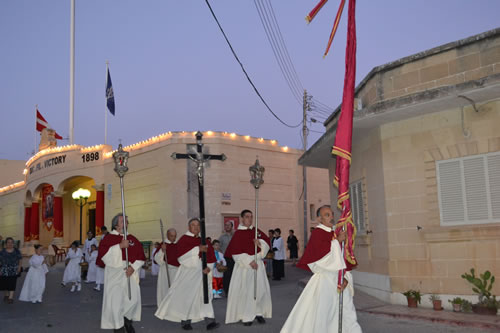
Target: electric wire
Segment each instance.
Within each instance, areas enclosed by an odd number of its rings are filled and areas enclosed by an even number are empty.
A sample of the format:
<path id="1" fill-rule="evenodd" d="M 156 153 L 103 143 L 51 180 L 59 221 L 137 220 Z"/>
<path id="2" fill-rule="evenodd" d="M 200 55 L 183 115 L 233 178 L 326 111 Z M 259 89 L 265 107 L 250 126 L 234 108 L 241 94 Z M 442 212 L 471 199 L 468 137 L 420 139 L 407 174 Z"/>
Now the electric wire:
<path id="1" fill-rule="evenodd" d="M 257 10 L 260 20 L 265 32 L 267 38 L 279 67 L 282 74 L 289 88 L 297 102 L 301 105 L 301 94 L 300 90 L 292 78 L 292 75 L 286 63 L 285 64 L 283 53 L 281 49 L 277 44 L 275 33 L 269 21 L 269 18 L 264 8 L 264 4 L 260 3 L 258 0 L 254 0 L 254 4 Z"/>
<path id="2" fill-rule="evenodd" d="M 278 117 L 275 112 L 274 113 L 262 96 L 249 76 L 244 67 L 233 48 L 215 14 L 208 0 L 205 1 L 211 13 L 226 41 L 234 57 L 239 64 L 248 81 L 251 85 L 258 96 L 262 102 L 273 116 L 280 122 L 284 125 L 290 128 L 296 128 L 302 125 L 302 121 L 296 125 L 290 125 L 285 122 Z"/>

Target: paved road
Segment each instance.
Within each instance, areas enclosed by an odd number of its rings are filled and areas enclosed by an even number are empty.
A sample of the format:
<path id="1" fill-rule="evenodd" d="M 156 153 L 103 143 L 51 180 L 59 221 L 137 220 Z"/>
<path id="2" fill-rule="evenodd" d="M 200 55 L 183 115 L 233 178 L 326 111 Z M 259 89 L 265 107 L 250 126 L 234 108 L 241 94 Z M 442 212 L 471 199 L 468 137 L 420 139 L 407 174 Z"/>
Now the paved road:
<path id="1" fill-rule="evenodd" d="M 99 329 L 102 298 L 102 294 L 93 290 L 93 285 L 83 285 L 83 290 L 79 293 L 70 293 L 69 287 L 64 288 L 59 284 L 62 278 L 63 266 L 60 262 L 47 275 L 47 285 L 43 304 L 33 304 L 16 301 L 12 306 L 0 302 L 0 332 L 4 333 L 17 332 L 63 332 L 68 333 L 91 332 L 106 332 Z M 300 293 L 297 283 L 298 280 L 307 276 L 307 272 L 292 267 L 287 264 L 286 269 L 287 276 L 285 280 L 277 282 L 271 280 L 271 286 L 273 302 L 273 317 L 264 325 L 255 324 L 250 327 L 245 327 L 240 324 L 223 325 L 215 332 L 220 333 L 244 333 L 248 332 L 259 333 L 278 332 L 286 319 Z M 358 312 L 359 321 L 365 333 L 388 333 L 393 332 L 416 333 L 450 332 L 461 333 L 473 333 L 488 332 L 482 329 L 474 329 L 433 323 L 424 321 L 400 319 Z M 156 278 L 148 274 L 146 279 L 141 281 L 142 300 L 143 308 L 142 321 L 134 324 L 137 332 L 184 332 L 178 323 L 173 323 L 159 320 L 153 316 L 156 309 Z M 218 322 L 224 323 L 226 299 L 216 299 L 213 304 Z M 206 332 L 205 327 L 202 323 L 193 324 L 194 332 Z M 20 291 L 24 277 L 24 273 L 22 278 L 18 280 L 17 297 Z"/>

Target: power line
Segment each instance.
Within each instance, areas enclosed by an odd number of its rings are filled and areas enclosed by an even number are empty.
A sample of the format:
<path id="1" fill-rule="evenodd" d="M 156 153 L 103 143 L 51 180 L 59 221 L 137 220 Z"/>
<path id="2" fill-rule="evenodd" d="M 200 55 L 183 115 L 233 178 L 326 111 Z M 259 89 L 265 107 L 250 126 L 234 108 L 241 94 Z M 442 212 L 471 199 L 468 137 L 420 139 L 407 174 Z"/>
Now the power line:
<path id="1" fill-rule="evenodd" d="M 261 4 L 258 0 L 254 0 L 254 4 L 257 10 L 260 20 L 265 32 L 266 36 L 271 47 L 276 60 L 277 61 L 283 76 L 292 93 L 297 101 L 297 102 L 301 103 L 301 91 L 302 89 L 298 87 L 296 82 L 293 80 L 292 75 L 287 63 L 285 62 L 283 54 L 284 52 L 278 44 L 277 46 L 277 37 L 275 31 L 264 7 L 263 3 Z"/>
<path id="2" fill-rule="evenodd" d="M 250 78 L 243 65 L 234 50 L 215 14 L 211 6 L 207 0 L 205 1 L 213 17 L 217 24 L 227 43 L 233 55 L 240 66 L 247 79 L 262 102 L 273 116 L 284 125 L 290 128 L 296 128 L 302 125 L 302 121 L 296 125 L 290 125 L 285 122 L 278 117 L 272 110 L 263 98 L 258 90 Z"/>

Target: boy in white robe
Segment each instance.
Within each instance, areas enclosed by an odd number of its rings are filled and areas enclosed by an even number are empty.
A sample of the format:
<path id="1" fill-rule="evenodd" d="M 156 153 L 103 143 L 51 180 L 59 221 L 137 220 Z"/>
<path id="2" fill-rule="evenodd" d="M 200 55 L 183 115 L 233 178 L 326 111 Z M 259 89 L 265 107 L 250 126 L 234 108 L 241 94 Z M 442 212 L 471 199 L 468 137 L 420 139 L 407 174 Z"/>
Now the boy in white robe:
<path id="1" fill-rule="evenodd" d="M 201 245 L 201 240 L 198 236 L 200 232 L 200 224 L 199 219 L 195 218 L 188 221 L 189 231 L 178 240 L 177 247 L 178 259 L 180 266 L 177 272 L 175 280 L 155 314 L 159 319 L 180 322 L 183 330 L 193 330 L 191 323 L 199 322 L 205 320 L 207 330 L 212 330 L 219 327 L 219 323 L 215 322 L 215 316 L 211 300 L 212 296 L 211 292 L 208 293 L 208 304 L 204 304 L 203 285 L 202 274 L 207 274 L 208 282 L 207 287 L 210 292 L 211 288 L 211 271 L 208 265 L 215 262 L 215 255 L 211 245 L 208 241 L 206 245 Z M 207 252 L 207 268 L 202 269 L 201 252 Z"/>
<path id="2" fill-rule="evenodd" d="M 159 307 L 161 303 L 166 296 L 169 289 L 168 278 L 170 278 L 170 284 L 173 284 L 177 273 L 178 268 L 180 264 L 177 260 L 177 256 L 176 247 L 175 241 L 177 237 L 177 234 L 175 229 L 172 228 L 167 231 L 167 237 L 166 244 L 162 244 L 154 257 L 154 261 L 158 262 L 157 294 L 157 306 Z M 165 256 L 169 264 L 166 267 Z M 167 276 L 167 268 L 168 270 L 168 277 Z"/>
<path id="3" fill-rule="evenodd" d="M 243 210 L 240 215 L 241 219 L 240 223 L 229 244 L 225 252 L 225 257 L 232 257 L 235 262 L 229 288 L 228 300 L 225 320 L 226 324 L 242 321 L 245 326 L 251 326 L 255 318 L 259 324 L 265 324 L 265 318 L 272 318 L 272 306 L 270 288 L 263 260 L 270 249 L 270 241 L 267 235 L 260 230 L 257 233 L 257 239 L 255 239 L 255 230 L 252 225 L 253 221 L 253 213 L 249 210 Z M 257 275 L 257 296 L 254 300 L 254 275 L 255 271 Z M 257 261 L 255 261 L 255 244 L 257 247 Z"/>
<path id="4" fill-rule="evenodd" d="M 334 231 L 333 211 L 326 205 L 318 209 L 317 214 L 320 224 L 314 229 L 303 256 L 296 267 L 309 270 L 314 273 L 296 303 L 282 329 L 280 333 L 290 333 L 309 332 L 313 333 L 338 332 L 339 306 L 338 280 L 339 271 L 346 268 L 345 262 L 341 250 L 340 243 L 345 240 L 345 233 L 341 231 L 337 237 Z M 357 321 L 356 312 L 352 300 L 353 292 L 351 274 L 346 273 L 343 286 L 343 304 L 342 333 L 361 333 L 362 331 Z"/>
<path id="5" fill-rule="evenodd" d="M 102 305 L 101 326 L 102 329 L 113 329 L 117 332 L 135 332 L 131 322 L 141 320 L 141 295 L 139 283 L 139 271 L 145 261 L 144 251 L 142 245 L 138 239 L 129 233 L 125 241 L 123 231 L 124 222 L 122 213 L 115 215 L 112 221 L 112 231 L 102 239 L 99 248 L 97 264 L 102 267 L 104 266 L 105 274 L 104 292 Z M 128 248 L 128 252 L 129 266 L 127 267 L 125 259 L 125 248 Z M 128 280 L 130 280 L 130 300 L 128 294 Z M 128 226 L 128 218 L 126 222 Z"/>
<path id="6" fill-rule="evenodd" d="M 25 279 L 19 298 L 20 302 L 21 301 L 36 303 L 42 303 L 42 296 L 45 289 L 46 273 L 49 271 L 45 263 L 45 258 L 41 255 L 42 247 L 41 245 L 34 245 L 35 250 L 35 254 L 31 257 L 29 261 L 30 267 Z"/>

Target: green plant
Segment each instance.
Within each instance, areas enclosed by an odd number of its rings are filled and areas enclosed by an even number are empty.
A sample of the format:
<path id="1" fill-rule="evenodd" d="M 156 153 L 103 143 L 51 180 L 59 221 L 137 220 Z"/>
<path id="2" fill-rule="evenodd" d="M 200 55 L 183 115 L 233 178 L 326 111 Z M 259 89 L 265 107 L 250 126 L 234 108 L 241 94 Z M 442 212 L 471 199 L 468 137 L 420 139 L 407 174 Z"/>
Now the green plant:
<path id="1" fill-rule="evenodd" d="M 407 291 L 402 293 L 402 294 L 408 298 L 412 298 L 420 304 L 421 302 L 421 295 L 419 291 L 413 290 L 411 289 Z"/>
<path id="2" fill-rule="evenodd" d="M 465 300 L 459 297 L 456 297 L 451 300 L 448 300 L 449 303 L 454 304 L 463 304 L 464 301 Z"/>
<path id="3" fill-rule="evenodd" d="M 471 268 L 470 273 L 465 273 L 460 276 L 466 280 L 473 285 L 472 289 L 478 296 L 479 301 L 478 304 L 482 306 L 493 308 L 493 307 L 498 308 L 500 304 L 496 299 L 496 296 L 491 293 L 492 288 L 495 281 L 495 277 L 488 270 L 476 277 L 475 270 Z"/>
<path id="4" fill-rule="evenodd" d="M 441 299 L 440 296 L 435 294 L 431 294 L 429 297 L 429 298 L 431 302 L 436 301 Z"/>
<path id="5" fill-rule="evenodd" d="M 462 311 L 465 312 L 472 312 L 472 303 L 470 301 L 463 299 L 462 300 Z"/>

